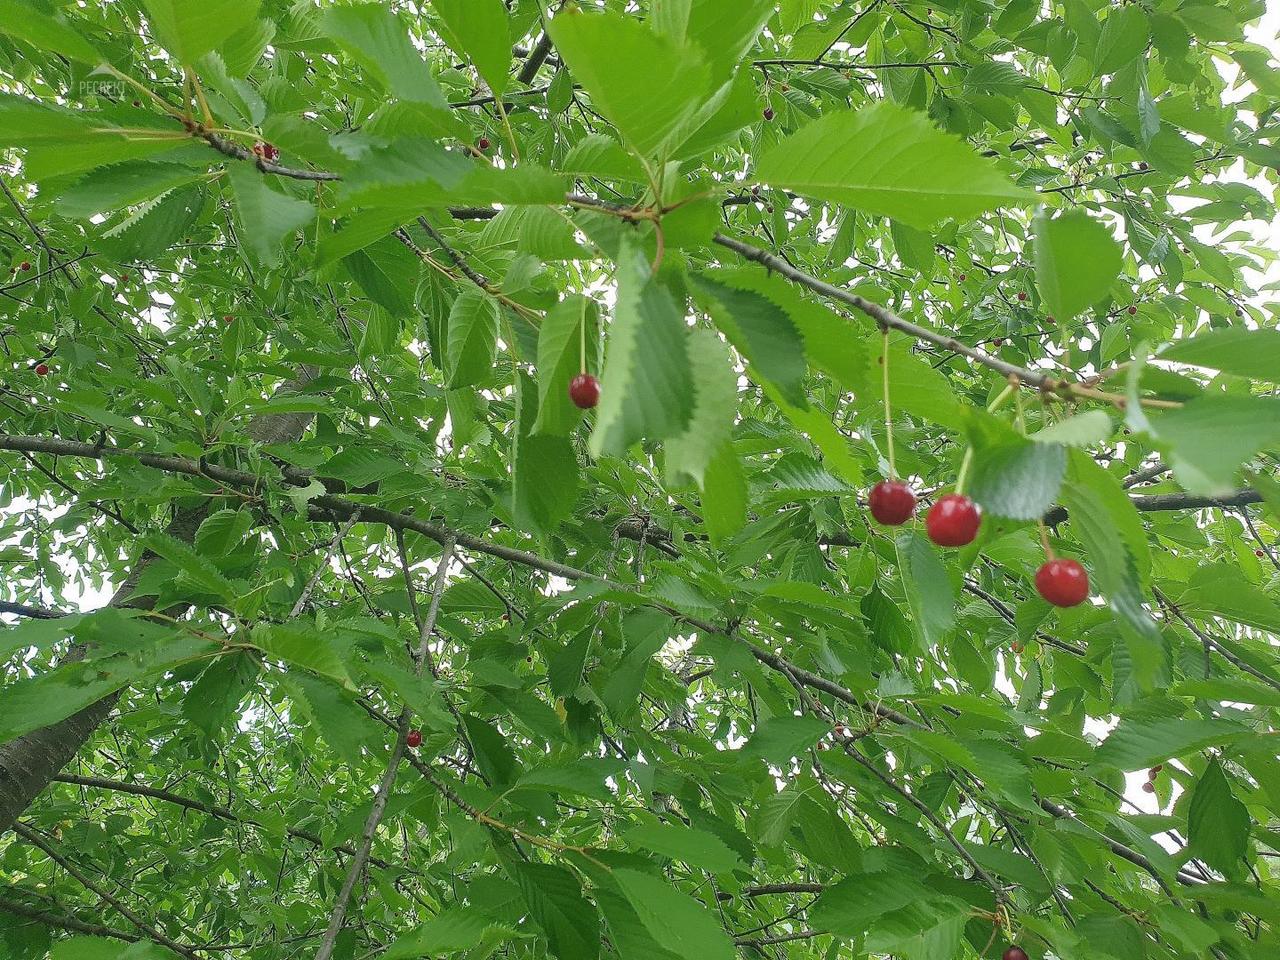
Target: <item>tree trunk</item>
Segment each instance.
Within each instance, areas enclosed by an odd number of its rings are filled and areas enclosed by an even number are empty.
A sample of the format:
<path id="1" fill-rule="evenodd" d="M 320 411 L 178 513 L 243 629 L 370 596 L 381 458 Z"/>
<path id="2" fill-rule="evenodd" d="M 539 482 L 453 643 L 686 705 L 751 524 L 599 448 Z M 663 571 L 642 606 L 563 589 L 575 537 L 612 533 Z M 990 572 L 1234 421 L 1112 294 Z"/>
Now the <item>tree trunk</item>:
<path id="1" fill-rule="evenodd" d="M 56 723 L 36 730 L 0 745 L 0 833 L 8 831 L 16 820 L 89 739 L 96 728 L 107 718 L 120 696 L 119 691 Z M 256 442 L 277 443 L 299 440 L 313 418 L 312 413 L 262 414 L 249 425 L 248 432 Z M 207 506 L 194 510 L 179 511 L 166 529 L 170 535 L 189 542 L 207 514 Z M 129 602 L 140 575 L 155 558 L 144 554 L 128 579 L 116 592 L 110 602 L 111 606 L 150 607 L 150 599 Z M 315 376 L 312 370 L 304 368 L 296 378 L 282 385 L 277 392 L 288 393 L 298 391 Z M 67 662 L 84 657 L 85 649 L 77 644 L 68 653 Z"/>

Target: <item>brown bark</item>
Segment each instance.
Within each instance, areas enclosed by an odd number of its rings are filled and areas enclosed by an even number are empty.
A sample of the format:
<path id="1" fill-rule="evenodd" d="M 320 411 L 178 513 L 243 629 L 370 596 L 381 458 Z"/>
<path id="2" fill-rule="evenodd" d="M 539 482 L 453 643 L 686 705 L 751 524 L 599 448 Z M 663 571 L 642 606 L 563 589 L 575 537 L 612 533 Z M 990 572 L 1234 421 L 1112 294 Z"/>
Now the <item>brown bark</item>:
<path id="1" fill-rule="evenodd" d="M 93 732 L 109 715 L 120 696 L 119 691 L 56 723 L 36 730 L 0 745 L 0 832 L 9 831 L 17 819 L 89 739 Z M 250 424 L 248 431 L 253 440 L 264 443 L 277 443 L 299 439 L 312 420 L 312 414 L 263 414 Z M 206 506 L 193 510 L 180 510 L 166 529 L 171 536 L 190 542 L 207 512 Z M 150 607 L 149 599 L 130 600 L 137 581 L 154 558 L 144 554 L 128 579 L 115 593 L 109 605 Z M 278 392 L 295 392 L 314 377 L 312 370 L 304 369 L 297 378 L 282 385 Z M 76 645 L 68 654 L 68 661 L 84 657 L 84 649 Z"/>

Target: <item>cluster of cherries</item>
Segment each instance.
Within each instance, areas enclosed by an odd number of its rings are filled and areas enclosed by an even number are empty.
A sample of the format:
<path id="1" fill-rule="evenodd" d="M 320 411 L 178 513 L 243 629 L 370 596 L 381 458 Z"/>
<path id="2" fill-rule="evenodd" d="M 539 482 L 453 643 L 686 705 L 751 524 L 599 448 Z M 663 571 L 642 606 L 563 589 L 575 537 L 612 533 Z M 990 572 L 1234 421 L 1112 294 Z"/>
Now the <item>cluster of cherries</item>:
<path id="1" fill-rule="evenodd" d="M 957 492 L 940 497 L 929 509 L 925 518 L 926 533 L 932 542 L 942 547 L 957 547 L 969 544 L 976 538 L 981 520 L 979 508 L 969 497 Z M 1038 570 L 1035 576 L 1036 589 L 1045 600 L 1058 607 L 1073 607 L 1083 602 L 1089 595 L 1088 575 L 1083 566 L 1076 560 L 1050 557 Z M 907 484 L 897 480 L 886 480 L 874 485 L 867 500 L 871 514 L 880 524 L 899 527 L 914 516 L 917 500 L 915 493 Z"/>

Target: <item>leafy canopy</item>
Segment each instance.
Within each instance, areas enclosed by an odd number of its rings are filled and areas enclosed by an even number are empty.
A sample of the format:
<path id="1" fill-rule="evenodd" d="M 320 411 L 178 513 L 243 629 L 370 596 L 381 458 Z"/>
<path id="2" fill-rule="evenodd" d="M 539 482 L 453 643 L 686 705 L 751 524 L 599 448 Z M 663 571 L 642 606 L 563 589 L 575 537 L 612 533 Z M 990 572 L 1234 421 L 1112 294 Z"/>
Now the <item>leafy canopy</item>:
<path id="1" fill-rule="evenodd" d="M 1246 40 L 1262 2 L 691 0 L 348 2 L 141 0 L 80 4 L 0 1 L 0 619 L 0 956 L 16 960 L 502 957 L 572 960 L 757 956 L 991 960 L 1015 942 L 1036 959 L 1260 960 L 1278 955 L 1280 628 L 1280 398 L 1273 251 L 1253 241 L 1280 177 L 1275 46 Z M 984 511 L 974 545 L 940 551 L 917 519 L 894 531 L 869 519 L 866 489 L 896 476 L 929 503 L 961 486 Z M 1047 549 L 1085 564 L 1092 601 L 1052 609 L 1033 586 Z M 584 413 L 567 391 L 580 373 L 600 378 L 600 405 Z"/>

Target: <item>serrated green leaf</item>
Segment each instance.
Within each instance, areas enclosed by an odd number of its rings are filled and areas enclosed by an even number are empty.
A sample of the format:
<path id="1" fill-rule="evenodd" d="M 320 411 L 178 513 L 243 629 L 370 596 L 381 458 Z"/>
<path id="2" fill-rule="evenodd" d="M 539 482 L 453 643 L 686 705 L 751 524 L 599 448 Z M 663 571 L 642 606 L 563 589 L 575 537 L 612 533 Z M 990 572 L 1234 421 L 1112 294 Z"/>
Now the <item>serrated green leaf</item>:
<path id="1" fill-rule="evenodd" d="M 1036 283 L 1049 313 L 1061 322 L 1069 319 L 1105 297 L 1119 274 L 1123 263 L 1121 250 L 1108 229 L 1082 211 L 1073 210 L 1051 219 L 1044 210 L 1036 216 L 1034 248 Z"/>
<path id="2" fill-rule="evenodd" d="M 924 115 L 885 100 L 857 111 L 831 113 L 813 121 L 763 155 L 757 167 L 760 178 L 773 185 L 900 220 L 922 230 L 943 219 L 965 220 L 1005 205 L 1026 205 L 1033 195 L 1009 182 L 989 160 L 981 157 L 965 142 L 934 127 Z"/>
<path id="3" fill-rule="evenodd" d="M 733 944 L 712 913 L 702 904 L 656 877 L 627 868 L 613 870 L 612 876 L 648 931 L 661 946 L 682 957 L 699 957 L 705 960 L 731 960 L 735 955 Z"/>

